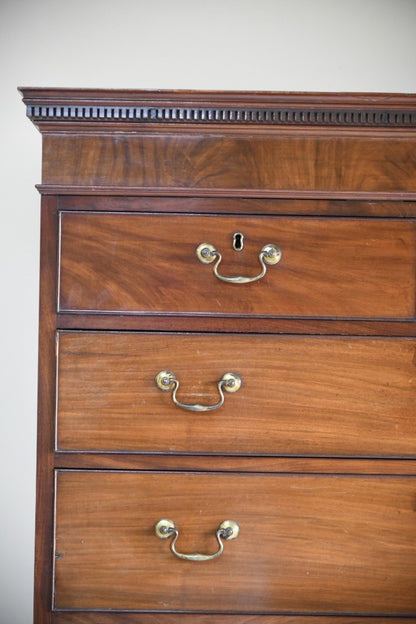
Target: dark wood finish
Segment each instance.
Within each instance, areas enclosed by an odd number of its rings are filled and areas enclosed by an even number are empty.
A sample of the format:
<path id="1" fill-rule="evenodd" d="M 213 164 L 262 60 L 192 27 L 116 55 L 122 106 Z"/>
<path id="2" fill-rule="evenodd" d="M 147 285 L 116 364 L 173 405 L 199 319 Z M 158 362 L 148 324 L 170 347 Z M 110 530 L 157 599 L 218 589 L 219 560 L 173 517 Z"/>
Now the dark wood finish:
<path id="1" fill-rule="evenodd" d="M 55 451 L 55 467 L 65 469 L 109 469 L 118 470 L 209 471 L 213 469 L 220 472 L 234 472 L 238 471 L 259 473 L 324 474 L 381 475 L 416 475 L 416 463 L 410 459 L 377 459 L 359 458 L 279 457 L 251 456 L 223 456 L 215 454 L 207 455 L 165 454 L 144 454 L 92 452 L 75 452 Z"/>
<path id="2" fill-rule="evenodd" d="M 398 336 L 407 337 L 416 336 L 416 321 L 357 321 L 326 319 L 309 319 L 306 324 L 304 319 L 272 318 L 239 318 L 237 324 L 235 317 L 219 317 L 211 316 L 197 317 L 169 315 L 170 316 L 120 314 L 114 315 L 91 313 L 59 313 L 57 317 L 57 324 L 59 329 L 114 330 L 162 331 L 226 332 L 235 333 L 269 333 L 288 334 L 352 335 L 387 336 Z"/>
<path id="3" fill-rule="evenodd" d="M 96 125 L 112 128 L 123 127 L 129 130 L 147 125 L 154 126 L 228 126 L 232 125 L 243 126 L 302 126 L 306 128 L 316 126 L 391 128 L 416 126 L 415 96 L 411 94 L 297 93 L 289 92 L 279 93 L 208 91 L 203 92 L 179 90 L 171 91 L 68 89 L 23 88 L 22 92 L 28 115 L 43 132 L 53 128 L 78 129 L 93 129 Z"/>
<path id="4" fill-rule="evenodd" d="M 162 474 L 73 472 L 58 474 L 57 494 L 55 606 L 67 609 L 133 609 L 303 613 L 416 614 L 416 540 L 415 509 L 416 481 L 409 477 L 282 476 L 231 474 Z M 168 542 L 155 537 L 152 526 L 161 518 L 171 518 L 180 531 L 177 547 L 181 552 L 213 552 L 217 550 L 213 533 L 222 520 L 234 519 L 240 524 L 240 534 L 236 540 L 226 544 L 222 557 L 204 564 L 180 561 L 170 552 Z"/>
<path id="5" fill-rule="evenodd" d="M 51 624 L 183 624 L 211 624 L 213 620 L 213 615 L 194 614 L 160 614 L 142 613 L 138 614 L 130 613 L 82 613 L 78 612 L 66 613 L 55 612 L 52 616 Z M 409 618 L 381 617 L 374 618 L 366 616 L 364 621 L 361 617 L 324 616 L 259 615 L 241 614 L 237 615 L 221 614 L 221 624 L 364 624 L 409 624 Z"/>
<path id="6" fill-rule="evenodd" d="M 358 109 L 365 111 L 372 108 L 394 112 L 397 108 L 414 112 L 415 95 L 402 93 L 309 92 L 288 92 L 209 90 L 161 89 L 157 90 L 137 89 L 110 89 L 46 87 L 19 87 L 26 105 L 50 106 L 63 105 L 100 105 L 105 103 L 115 105 L 133 105 L 137 102 L 170 106 L 181 104 L 209 107 L 229 104 L 235 106 L 261 105 L 268 107 L 283 105 L 288 106 L 301 105 L 311 108 L 325 109 L 332 106 L 341 110 Z"/>
<path id="7" fill-rule="evenodd" d="M 315 135 L 286 130 L 283 136 L 281 131 L 271 131 L 266 135 L 259 135 L 253 138 L 251 129 L 245 133 L 216 135 L 199 132 L 187 135 L 179 134 L 138 134 L 110 136 L 92 136 L 60 134 L 48 134 L 44 136 L 43 184 L 66 185 L 76 180 L 79 186 L 99 186 L 103 183 L 110 186 L 175 189 L 190 188 L 197 194 L 199 189 L 232 190 L 269 191 L 348 192 L 355 191 L 371 193 L 376 192 L 416 193 L 416 183 L 413 164 L 416 153 L 416 141 L 412 136 L 391 136 L 388 141 L 382 136 L 328 136 L 328 132 Z"/>
<path id="8" fill-rule="evenodd" d="M 388 217 L 411 218 L 416 216 L 416 201 L 375 201 L 343 200 L 282 199 L 213 198 L 193 197 L 126 197 L 113 194 L 109 196 L 97 196 L 96 192 L 92 195 L 85 195 L 85 188 L 82 195 L 65 195 L 58 198 L 59 209 L 63 211 L 75 211 L 145 212 L 178 213 L 195 214 L 196 209 L 198 214 L 272 215 L 292 215 L 342 217 Z M 75 187 L 71 186 L 66 192 L 72 192 Z"/>
<path id="9" fill-rule="evenodd" d="M 60 310 L 185 314 L 204 314 L 256 316 L 280 316 L 384 318 L 406 318 L 414 316 L 415 271 L 414 222 L 395 221 L 329 220 L 268 217 L 228 217 L 160 215 L 61 213 Z M 278 265 L 270 266 L 262 279 L 251 284 L 238 285 L 225 283 L 214 276 L 212 266 L 200 264 L 195 254 L 197 246 L 204 242 L 213 244 L 223 257 L 219 270 L 220 274 L 254 276 L 260 272 L 258 256 L 265 243 L 277 244 L 282 251 L 282 259 Z M 243 232 L 246 241 L 242 252 L 232 250 L 233 232 Z"/>
<path id="10" fill-rule="evenodd" d="M 285 189 L 271 190 L 235 188 L 217 190 L 209 188 L 201 188 L 196 192 L 193 188 L 175 187 L 135 187 L 84 185 L 86 186 L 71 186 L 59 184 L 40 184 L 36 186 L 42 195 L 69 196 L 81 195 L 87 197 L 93 195 L 120 197 L 179 197 L 188 198 L 197 196 L 203 198 L 229 198 L 252 199 L 280 199 L 325 201 L 329 200 L 340 201 L 360 200 L 366 203 L 373 200 L 377 202 L 398 200 L 400 202 L 414 202 L 416 198 L 416 192 L 402 191 L 355 191 L 295 190 Z"/>
<path id="11" fill-rule="evenodd" d="M 41 218 L 41 261 L 39 319 L 39 365 L 37 452 L 36 530 L 34 594 L 34 621 L 46 624 L 45 613 L 50 612 L 52 601 L 52 588 L 50 582 L 53 564 L 53 529 L 54 495 L 53 452 L 54 436 L 55 386 L 56 373 L 55 368 L 55 338 L 56 314 L 57 268 L 56 264 L 58 220 L 55 199 L 47 197 L 42 199 Z"/>
<path id="12" fill-rule="evenodd" d="M 402 624 L 416 618 L 415 522 L 414 399 L 416 158 L 416 94 L 297 94 L 59 89 L 22 89 L 28 116 L 43 133 L 42 229 L 36 563 L 34 624 L 355 624 Z M 154 366 L 174 368 L 181 382 L 180 397 L 187 401 L 215 400 L 216 367 L 237 362 L 244 371 L 242 388 L 208 417 L 174 411 L 169 396 L 153 387 Z M 241 536 L 225 546 L 224 555 L 206 565 L 180 561 L 151 533 L 154 521 L 171 513 L 180 528 L 179 549 L 211 551 L 216 548 L 213 532 L 225 512 L 241 523 Z M 220 283 L 193 255 L 201 233 L 223 253 L 222 273 L 255 274 L 259 269 L 257 254 L 265 242 L 281 245 L 284 257 L 260 282 L 242 287 Z M 231 250 L 230 234 L 243 230 L 247 245 L 239 256 Z M 58 258 L 58 211 L 62 214 L 62 259 Z M 58 474 L 56 519 L 54 515 L 54 475 Z M 56 605 L 53 599 L 56 554 Z M 57 289 L 60 259 L 60 299 Z"/>
<path id="13" fill-rule="evenodd" d="M 407 339 L 336 338 L 241 335 L 157 334 L 123 334 L 78 332 L 60 334 L 58 354 L 57 446 L 63 450 L 105 450 L 109 451 L 284 455 L 355 456 L 414 456 L 416 435 L 414 414 L 416 341 Z M 186 404 L 199 403 L 211 406 L 219 401 L 217 383 L 225 372 L 234 371 L 240 375 L 243 385 L 235 395 L 226 393 L 224 405 L 215 411 L 197 414 L 173 405 L 170 393 L 161 392 L 155 385 L 155 375 L 163 370 L 173 371 L 180 383 L 177 399 Z"/>

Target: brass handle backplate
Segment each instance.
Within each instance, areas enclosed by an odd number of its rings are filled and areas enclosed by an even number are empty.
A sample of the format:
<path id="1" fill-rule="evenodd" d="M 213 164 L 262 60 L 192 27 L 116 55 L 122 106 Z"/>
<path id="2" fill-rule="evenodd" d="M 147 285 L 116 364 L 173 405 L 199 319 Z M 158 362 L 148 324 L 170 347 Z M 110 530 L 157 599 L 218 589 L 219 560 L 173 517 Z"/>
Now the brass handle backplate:
<path id="1" fill-rule="evenodd" d="M 218 273 L 218 267 L 223 258 L 220 253 L 211 243 L 201 243 L 196 250 L 196 255 L 200 262 L 204 264 L 210 264 L 216 260 L 213 270 L 215 276 L 219 279 L 225 282 L 239 284 L 255 282 L 265 276 L 267 265 L 273 265 L 278 263 L 283 255 L 280 248 L 273 244 L 268 244 L 263 247 L 260 252 L 258 258 L 261 266 L 261 270 L 259 274 L 251 277 L 243 276 L 224 276 Z"/>
<path id="2" fill-rule="evenodd" d="M 216 532 L 216 537 L 219 547 L 218 551 L 212 554 L 191 553 L 185 554 L 177 551 L 175 546 L 179 533 L 174 524 L 171 520 L 161 519 L 154 525 L 155 534 L 162 539 L 173 538 L 170 544 L 170 548 L 173 554 L 178 558 L 190 561 L 205 561 L 213 559 L 222 554 L 224 546 L 222 540 L 230 541 L 238 537 L 239 531 L 239 526 L 234 520 L 227 520 L 222 522 L 219 526 Z"/>
<path id="3" fill-rule="evenodd" d="M 164 370 L 158 373 L 155 378 L 155 382 L 158 388 L 163 391 L 172 391 L 172 400 L 174 404 L 183 409 L 200 412 L 213 410 L 222 406 L 224 402 L 224 390 L 230 393 L 236 392 L 240 387 L 242 382 L 240 377 L 235 373 L 228 372 L 223 375 L 217 384 L 218 391 L 220 395 L 220 401 L 213 405 L 189 404 L 182 403 L 176 399 L 176 395 L 179 385 L 179 381 L 172 372 Z"/>

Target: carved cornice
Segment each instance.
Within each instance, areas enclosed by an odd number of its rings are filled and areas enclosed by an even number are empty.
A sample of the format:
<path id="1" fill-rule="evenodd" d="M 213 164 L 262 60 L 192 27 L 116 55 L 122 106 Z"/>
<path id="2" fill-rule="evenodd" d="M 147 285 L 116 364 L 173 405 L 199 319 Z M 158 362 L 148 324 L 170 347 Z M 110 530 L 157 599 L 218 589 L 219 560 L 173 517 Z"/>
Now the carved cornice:
<path id="1" fill-rule="evenodd" d="M 109 105 L 99 106 L 69 106 L 27 105 L 27 115 L 33 122 L 50 121 L 98 121 L 151 123 L 232 124 L 250 124 L 312 126 L 371 126 L 394 127 L 416 127 L 416 111 L 362 110 L 319 109 L 297 108 L 245 108 L 217 107 L 114 106 Z"/>
<path id="2" fill-rule="evenodd" d="M 129 124 L 240 126 L 260 125 L 269 126 L 350 127 L 410 128 L 416 127 L 416 97 L 411 95 L 385 94 L 288 94 L 229 92 L 160 92 L 92 90 L 36 89 L 22 89 L 28 117 L 37 125 L 78 123 L 87 124 L 109 123 L 118 125 Z"/>

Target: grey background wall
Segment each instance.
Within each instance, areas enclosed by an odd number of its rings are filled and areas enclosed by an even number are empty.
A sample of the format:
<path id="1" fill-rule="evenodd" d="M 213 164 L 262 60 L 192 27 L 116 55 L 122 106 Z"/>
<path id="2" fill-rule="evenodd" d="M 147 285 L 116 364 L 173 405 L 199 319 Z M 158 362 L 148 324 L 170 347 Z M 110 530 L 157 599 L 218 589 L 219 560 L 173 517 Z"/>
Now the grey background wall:
<path id="1" fill-rule="evenodd" d="M 0 7 L 1 109 L 0 170 L 2 195 L 0 205 L 1 340 L 0 347 L 0 463 L 0 624 L 29 624 L 32 620 L 32 589 L 35 468 L 39 223 L 39 197 L 33 186 L 40 181 L 41 136 L 26 118 L 16 86 L 39 86 L 267 90 L 416 92 L 416 0 L 158 0 L 152 3 L 148 0 L 2 0 Z"/>

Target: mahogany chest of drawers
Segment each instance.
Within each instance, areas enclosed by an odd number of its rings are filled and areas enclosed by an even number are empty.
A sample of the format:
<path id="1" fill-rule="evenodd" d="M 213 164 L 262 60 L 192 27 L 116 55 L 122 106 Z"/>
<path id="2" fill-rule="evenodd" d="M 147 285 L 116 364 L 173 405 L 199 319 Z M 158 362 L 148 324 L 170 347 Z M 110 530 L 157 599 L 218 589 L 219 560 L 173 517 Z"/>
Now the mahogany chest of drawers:
<path id="1" fill-rule="evenodd" d="M 26 88 L 22 90 L 28 116 L 40 129 L 43 140 L 42 209 L 35 624 L 209 624 L 352 624 L 357 622 L 403 624 L 416 616 L 416 324 L 415 319 L 416 95 L 116 91 Z"/>

